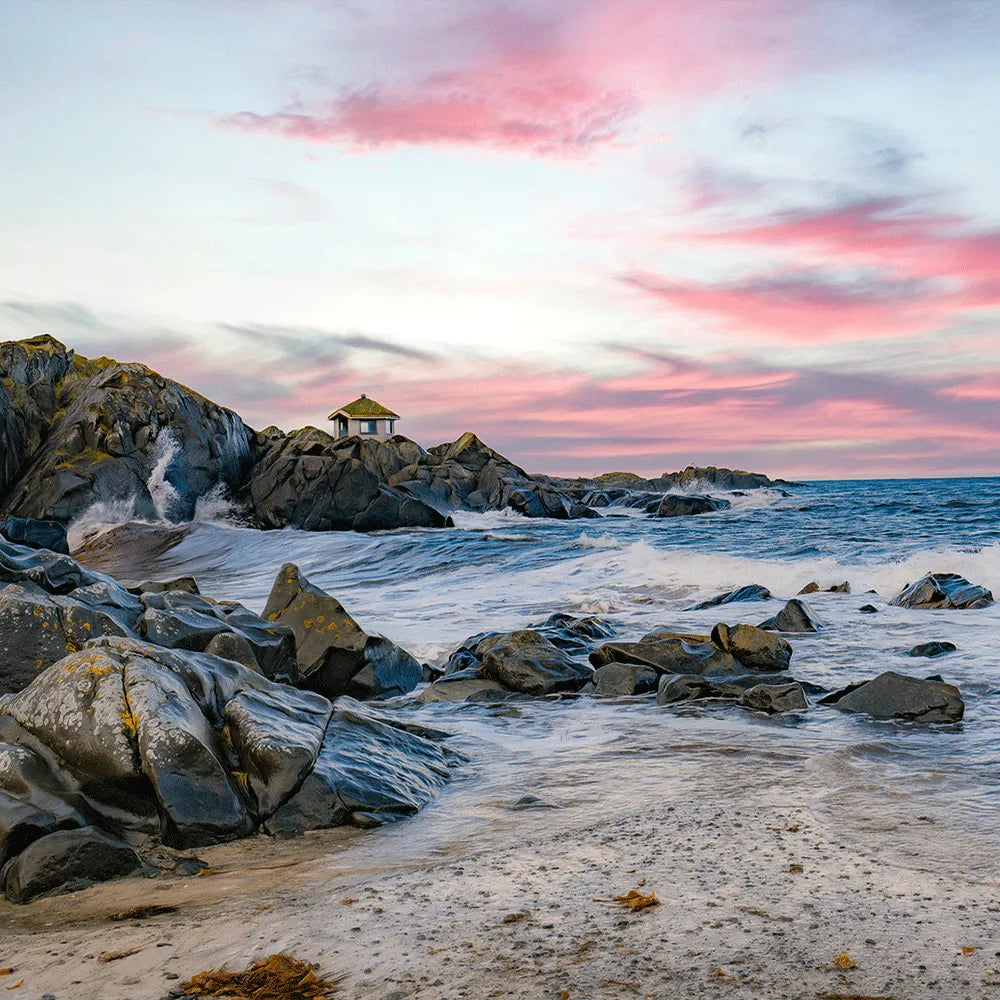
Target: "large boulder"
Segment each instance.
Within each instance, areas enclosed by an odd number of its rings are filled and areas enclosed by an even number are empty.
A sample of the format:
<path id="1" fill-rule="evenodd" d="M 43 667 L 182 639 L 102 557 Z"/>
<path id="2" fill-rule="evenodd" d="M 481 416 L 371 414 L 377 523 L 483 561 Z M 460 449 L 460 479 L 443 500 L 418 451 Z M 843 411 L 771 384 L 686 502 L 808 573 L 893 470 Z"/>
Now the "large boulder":
<path id="1" fill-rule="evenodd" d="M 385 698 L 408 693 L 421 681 L 421 665 L 408 653 L 385 637 L 366 633 L 337 600 L 309 582 L 294 564 L 286 564 L 278 573 L 264 611 L 265 620 L 290 627 L 295 637 L 297 661 L 302 685 L 329 698 L 335 698 L 345 694 L 362 698 Z"/>
<path id="2" fill-rule="evenodd" d="M 510 690 L 536 696 L 577 690 L 593 678 L 593 672 L 590 667 L 579 662 L 536 630 L 524 629 L 493 637 L 481 643 L 477 651 L 482 659 L 481 675 Z"/>
<path id="3" fill-rule="evenodd" d="M 702 514 L 727 509 L 732 506 L 729 501 L 721 498 L 714 498 L 706 495 L 686 494 L 666 494 L 659 503 L 655 512 L 657 517 L 664 518 Z"/>
<path id="4" fill-rule="evenodd" d="M 413 732 L 398 721 L 375 712 L 346 696 L 336 702 L 316 763 L 298 791 L 268 819 L 266 826 L 270 833 L 287 834 L 351 822 L 363 826 L 377 825 L 411 815 L 435 797 L 449 778 L 451 757 L 441 746 L 436 733 L 418 728 Z"/>
<path id="5" fill-rule="evenodd" d="M 988 589 L 971 583 L 962 576 L 952 573 L 929 573 L 914 583 L 905 587 L 890 603 L 895 606 L 920 609 L 976 609 L 985 607 L 994 603 L 993 595 Z"/>
<path id="6" fill-rule="evenodd" d="M 756 672 L 781 672 L 788 668 L 792 654 L 792 648 L 788 641 L 764 629 L 745 624 L 730 626 L 719 622 L 714 628 L 711 634 L 712 642 L 720 648 L 731 654 L 748 670 Z"/>
<path id="7" fill-rule="evenodd" d="M 134 874 L 142 870 L 143 864 L 135 850 L 126 843 L 96 828 L 88 827 L 54 832 L 35 841 L 7 864 L 1 873 L 5 894 L 11 902 L 26 903 L 43 896 L 76 891 L 97 883 Z"/>
<path id="8" fill-rule="evenodd" d="M 120 505 L 124 498 L 133 503 L 133 516 L 147 519 L 190 520 L 198 498 L 222 486 L 234 491 L 241 486 L 253 462 L 252 433 L 237 415 L 140 364 L 87 363 L 72 380 L 64 379 L 60 387 L 64 409 L 54 413 L 43 446 L 23 469 L 17 482 L 11 489 L 7 505 L 15 515 L 69 522 L 93 504 Z"/>
<path id="9" fill-rule="evenodd" d="M 594 677 L 596 695 L 604 697 L 627 696 L 657 691 L 660 674 L 653 668 L 636 664 L 611 662 L 596 670 Z"/>
<path id="10" fill-rule="evenodd" d="M 590 654 L 590 661 L 595 668 L 601 668 L 611 662 L 635 664 L 650 667 L 659 673 L 696 674 L 703 676 L 737 675 L 745 672 L 738 660 L 729 652 L 713 642 L 710 636 L 672 633 L 665 629 L 648 633 L 637 642 L 624 642 L 606 643 Z"/>
<path id="11" fill-rule="evenodd" d="M 869 681 L 853 685 L 821 699 L 820 704 L 831 705 L 843 711 L 867 714 L 878 719 L 896 718 L 924 722 L 953 722 L 961 720 L 964 714 L 964 704 L 958 687 L 935 680 L 924 680 L 888 671 Z"/>

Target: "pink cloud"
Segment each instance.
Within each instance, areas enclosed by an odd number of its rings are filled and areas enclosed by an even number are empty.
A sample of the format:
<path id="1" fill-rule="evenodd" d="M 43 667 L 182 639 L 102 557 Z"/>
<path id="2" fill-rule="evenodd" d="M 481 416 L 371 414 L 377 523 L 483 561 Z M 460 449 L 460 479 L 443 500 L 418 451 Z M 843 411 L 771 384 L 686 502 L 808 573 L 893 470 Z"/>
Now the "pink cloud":
<path id="1" fill-rule="evenodd" d="M 360 150 L 415 144 L 463 145 L 565 155 L 620 141 L 643 108 L 706 95 L 781 73 L 803 47 L 796 42 L 799 25 L 779 0 L 728 0 L 723 15 L 709 16 L 698 0 L 578 0 L 548 7 L 483 5 L 457 19 L 430 15 L 424 6 L 419 20 L 397 13 L 390 25 L 368 25 L 356 49 L 380 54 L 364 83 L 343 85 L 332 94 L 316 94 L 274 112 L 244 111 L 219 117 L 216 124 L 232 129 L 267 133 Z"/>
<path id="2" fill-rule="evenodd" d="M 794 343 L 841 342 L 912 335 L 942 329 L 958 321 L 972 311 L 1000 309 L 1000 231 L 975 229 L 970 218 L 913 211 L 901 197 L 852 205 L 829 211 L 786 213 L 759 223 L 705 231 L 694 227 L 680 235 L 688 245 L 736 246 L 754 253 L 780 251 L 786 263 L 775 263 L 767 270 L 727 283 L 689 281 L 638 271 L 622 275 L 623 282 L 680 310 L 711 316 L 722 325 L 754 339 Z"/>

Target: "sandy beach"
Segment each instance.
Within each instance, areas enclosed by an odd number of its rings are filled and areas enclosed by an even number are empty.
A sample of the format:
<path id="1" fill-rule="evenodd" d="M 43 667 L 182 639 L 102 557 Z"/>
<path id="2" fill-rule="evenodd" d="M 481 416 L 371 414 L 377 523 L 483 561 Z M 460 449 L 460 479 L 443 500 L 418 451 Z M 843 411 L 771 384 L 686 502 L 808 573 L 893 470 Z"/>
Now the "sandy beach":
<path id="1" fill-rule="evenodd" d="M 261 838 L 197 852 L 216 874 L 172 880 L 128 880 L 22 907 L 0 904 L 0 965 L 14 969 L 2 984 L 17 1000 L 158 1000 L 198 971 L 224 964 L 239 968 L 279 950 L 319 964 L 326 975 L 343 975 L 343 996 L 390 1000 L 472 997 L 605 998 L 757 997 L 788 998 L 982 998 L 1000 995 L 1000 899 L 997 879 L 974 848 L 947 827 L 947 818 L 896 812 L 889 821 L 878 789 L 856 796 L 844 835 L 809 791 L 809 778 L 791 779 L 786 763 L 747 760 L 734 751 L 704 755 L 699 767 L 657 795 L 640 782 L 628 809 L 617 799 L 603 812 L 599 789 L 546 788 L 544 801 L 560 808 L 515 808 L 518 788 L 501 789 L 489 804 L 495 822 L 466 844 L 449 841 L 449 796 L 413 820 L 374 831 L 334 830 L 283 843 Z M 612 901 L 635 887 L 656 894 L 661 904 L 632 914 Z M 112 922 L 112 913 L 153 903 L 178 909 L 144 921 Z"/>

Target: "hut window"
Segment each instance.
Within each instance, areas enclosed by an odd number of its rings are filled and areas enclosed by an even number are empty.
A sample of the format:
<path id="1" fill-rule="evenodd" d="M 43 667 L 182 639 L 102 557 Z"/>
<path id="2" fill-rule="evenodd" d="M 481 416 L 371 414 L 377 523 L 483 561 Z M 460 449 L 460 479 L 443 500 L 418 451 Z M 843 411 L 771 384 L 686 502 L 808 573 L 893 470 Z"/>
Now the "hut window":
<path id="1" fill-rule="evenodd" d="M 373 420 L 364 420 L 360 422 L 361 426 L 361 434 L 377 434 L 377 421 Z"/>

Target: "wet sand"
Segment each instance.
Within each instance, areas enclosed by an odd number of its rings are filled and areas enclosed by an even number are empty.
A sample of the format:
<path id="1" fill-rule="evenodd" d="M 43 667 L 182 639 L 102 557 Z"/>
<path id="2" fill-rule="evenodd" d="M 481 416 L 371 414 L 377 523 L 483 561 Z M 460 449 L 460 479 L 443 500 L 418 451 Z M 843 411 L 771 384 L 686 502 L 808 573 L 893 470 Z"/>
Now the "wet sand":
<path id="1" fill-rule="evenodd" d="M 512 809 L 517 789 L 509 789 L 495 811 L 503 819 L 459 842 L 430 832 L 453 804 L 446 799 L 413 820 L 374 831 L 332 830 L 281 843 L 263 838 L 197 851 L 217 874 L 193 878 L 130 880 L 20 907 L 0 903 L 0 965 L 15 969 L 0 984 L 16 1000 L 157 1000 L 193 973 L 225 963 L 238 968 L 280 950 L 317 963 L 327 975 L 344 975 L 343 996 L 379 1000 L 503 997 L 579 1000 L 603 998 L 760 997 L 776 998 L 939 997 L 960 1000 L 1000 996 L 1000 894 L 997 867 L 962 868 L 967 841 L 953 834 L 944 816 L 884 818 L 842 833 L 782 765 L 719 754 L 691 780 L 670 783 L 654 795 L 640 782 L 628 808 L 623 796 L 604 801 L 594 788 L 574 801 L 568 784 L 559 809 Z M 638 886 L 659 896 L 661 905 L 631 914 L 609 900 Z M 150 903 L 176 906 L 178 911 L 143 921 L 111 922 L 111 913 Z M 872 816 L 886 812 L 876 788 L 869 803 Z M 856 968 L 840 968 L 833 960 L 846 952 Z"/>

